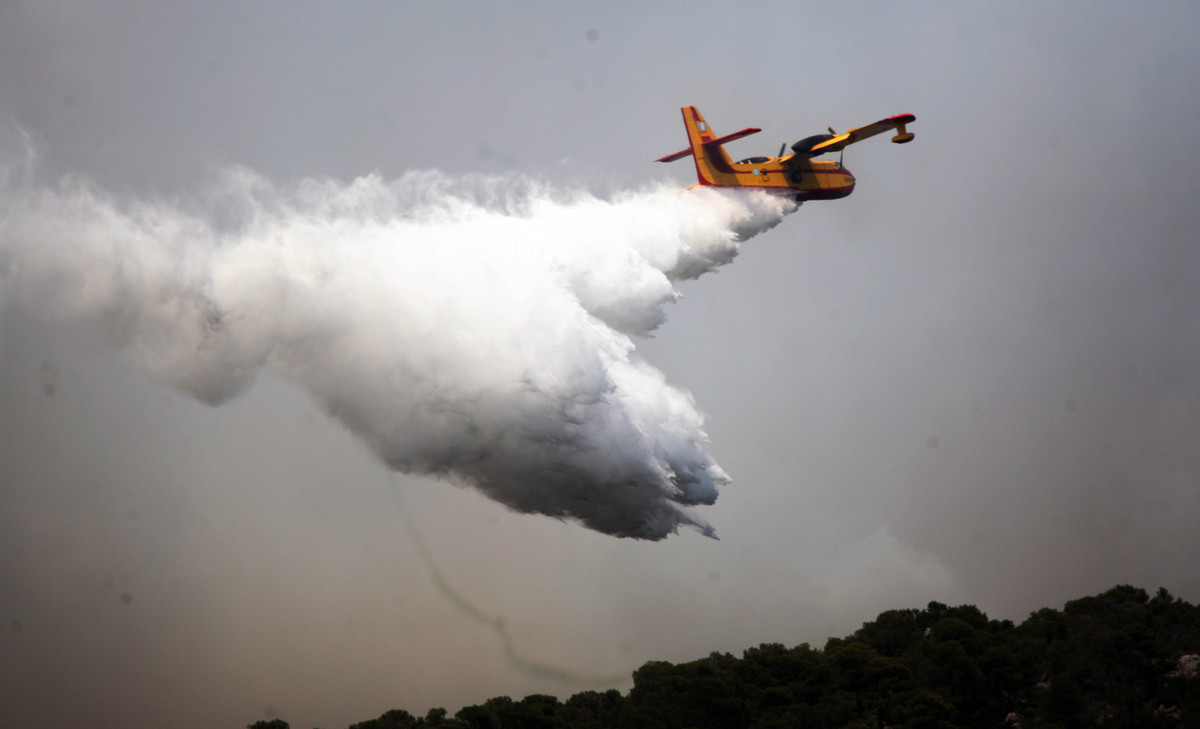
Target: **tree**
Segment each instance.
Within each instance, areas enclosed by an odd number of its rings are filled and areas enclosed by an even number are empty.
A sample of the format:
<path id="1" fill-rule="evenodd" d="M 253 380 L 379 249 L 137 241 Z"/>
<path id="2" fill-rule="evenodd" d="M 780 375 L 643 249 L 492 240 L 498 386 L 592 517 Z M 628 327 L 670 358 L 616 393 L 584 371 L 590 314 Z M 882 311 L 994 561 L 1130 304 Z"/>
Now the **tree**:
<path id="1" fill-rule="evenodd" d="M 1008 726 L 1006 718 L 1016 714 L 1029 729 L 1081 729 L 1103 723 L 1106 729 L 1200 727 L 1200 677 L 1194 669 L 1200 654 L 1200 609 L 1160 589 L 1153 598 L 1139 588 L 1120 584 L 1105 593 L 1068 602 L 1062 611 L 1046 608 L 1034 612 L 1021 624 L 992 620 L 974 606 L 930 602 L 924 610 L 888 610 L 847 638 L 830 638 L 822 649 L 773 643 L 746 649 L 740 658 L 721 652 L 689 663 L 648 662 L 634 672 L 634 686 L 626 697 L 617 690 L 580 692 L 564 701 L 549 695 L 530 695 L 517 702 L 505 695 L 462 709 L 451 720 L 444 709 L 433 709 L 420 719 L 399 708 L 350 729 L 726 729 L 781 729 L 798 726 L 808 729 L 978 729 Z M 248 729 L 288 729 L 279 719 L 254 723 Z"/>
<path id="2" fill-rule="evenodd" d="M 424 725 L 421 721 L 408 712 L 402 709 L 393 709 L 387 711 L 378 718 L 352 725 L 349 729 L 418 729 Z"/>
<path id="3" fill-rule="evenodd" d="M 918 610 L 891 610 L 880 614 L 875 621 L 866 623 L 854 634 L 854 638 L 867 644 L 883 656 L 900 657 L 911 651 L 920 643 L 924 636 L 923 627 L 917 622 Z"/>

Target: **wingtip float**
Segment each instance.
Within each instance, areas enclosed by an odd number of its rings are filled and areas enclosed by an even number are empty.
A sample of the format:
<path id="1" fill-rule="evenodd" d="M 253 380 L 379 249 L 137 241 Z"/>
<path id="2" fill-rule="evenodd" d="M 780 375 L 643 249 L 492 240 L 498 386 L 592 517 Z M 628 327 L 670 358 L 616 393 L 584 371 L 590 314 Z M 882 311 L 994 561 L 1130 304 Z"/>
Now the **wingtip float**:
<path id="1" fill-rule="evenodd" d="M 830 129 L 828 134 L 813 135 L 793 144 L 788 155 L 786 142 L 775 157 L 752 157 L 736 162 L 732 162 L 722 145 L 761 131 L 757 128 L 748 128 L 723 136 L 716 135 L 695 106 L 686 106 L 681 109 L 689 141 L 688 147 L 675 153 L 659 158 L 657 162 L 671 162 L 689 156 L 694 158 L 699 186 L 757 188 L 792 198 L 798 202 L 846 197 L 854 190 L 855 178 L 838 160 L 815 160 L 814 157 L 841 150 L 852 144 L 890 130 L 895 130 L 892 142 L 900 144 L 912 141 L 915 135 L 906 127 L 916 119 L 912 114 L 900 114 L 839 134 Z"/>

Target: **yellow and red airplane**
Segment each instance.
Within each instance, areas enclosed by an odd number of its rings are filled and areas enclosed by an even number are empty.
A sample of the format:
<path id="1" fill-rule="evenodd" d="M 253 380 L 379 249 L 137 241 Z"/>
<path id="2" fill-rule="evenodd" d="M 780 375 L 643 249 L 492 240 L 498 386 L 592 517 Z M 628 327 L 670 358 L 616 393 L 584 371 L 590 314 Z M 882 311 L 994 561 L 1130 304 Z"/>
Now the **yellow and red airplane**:
<path id="1" fill-rule="evenodd" d="M 722 145 L 761 131 L 757 128 L 748 128 L 719 138 L 710 128 L 695 106 L 686 106 L 681 109 L 689 140 L 690 147 L 655 160 L 659 162 L 671 162 L 690 155 L 694 158 L 700 186 L 757 188 L 789 197 L 799 202 L 810 200 L 843 198 L 854 190 L 855 177 L 837 161 L 812 159 L 817 156 L 842 150 L 849 145 L 895 128 L 894 143 L 911 142 L 915 135 L 907 131 L 906 125 L 916 120 L 912 114 L 901 114 L 840 134 L 833 132 L 810 136 L 792 145 L 792 153 L 785 155 L 786 141 L 776 157 L 753 157 L 733 163 Z"/>

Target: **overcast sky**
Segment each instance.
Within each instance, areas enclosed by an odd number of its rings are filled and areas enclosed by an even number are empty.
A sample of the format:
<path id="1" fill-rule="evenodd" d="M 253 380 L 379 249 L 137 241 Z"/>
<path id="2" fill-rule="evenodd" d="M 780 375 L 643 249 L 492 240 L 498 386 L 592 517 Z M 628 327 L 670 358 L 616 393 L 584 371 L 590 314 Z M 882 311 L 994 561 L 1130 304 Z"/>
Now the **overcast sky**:
<path id="1" fill-rule="evenodd" d="M 636 350 L 708 414 L 709 451 L 734 480 L 696 514 L 717 529 L 719 542 L 687 529 L 661 542 L 619 539 L 543 516 L 516 514 L 473 490 L 423 477 L 389 475 L 376 456 L 290 379 L 264 370 L 240 397 L 213 408 L 149 376 L 128 350 L 26 298 L 4 297 L 14 278 L 0 263 L 0 723 L 11 726 L 238 726 L 277 715 L 297 726 L 342 726 L 394 709 L 457 708 L 493 697 L 630 686 L 629 673 L 649 659 L 682 661 L 768 642 L 822 644 L 891 608 L 967 602 L 1008 620 L 1125 582 L 1200 601 L 1200 205 L 1199 7 L 1189 3 L 1004 3 L 991 5 L 803 3 L 523 3 L 0 2 L 0 156 L 10 177 L 31 148 L 37 186 L 75 175 L 124 200 L 193 201 L 234 165 L 285 188 L 309 178 L 401 177 L 416 170 L 531 178 L 600 195 L 695 182 L 689 163 L 652 164 L 685 144 L 679 106 L 696 104 L 719 134 L 755 125 L 764 133 L 729 145 L 735 157 L 775 153 L 781 142 L 913 112 L 915 143 L 895 147 L 879 136 L 845 153 L 859 186 L 849 199 L 810 203 L 743 247 L 733 264 L 682 285 L 665 323 Z M 493 626 L 461 609 L 464 599 Z"/>

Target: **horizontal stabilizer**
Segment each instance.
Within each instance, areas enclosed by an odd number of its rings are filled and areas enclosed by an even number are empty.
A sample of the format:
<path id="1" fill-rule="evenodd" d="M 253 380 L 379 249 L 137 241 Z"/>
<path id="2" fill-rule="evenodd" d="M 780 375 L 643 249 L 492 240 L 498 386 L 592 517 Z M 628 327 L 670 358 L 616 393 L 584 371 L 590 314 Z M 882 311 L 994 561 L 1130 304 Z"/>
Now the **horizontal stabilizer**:
<path id="1" fill-rule="evenodd" d="M 693 150 L 689 147 L 672 154 L 660 158 L 655 161 L 659 162 L 671 162 L 693 154 Z"/>
<path id="2" fill-rule="evenodd" d="M 760 132 L 760 128 L 744 128 L 746 129 L 705 142 L 703 146 L 708 147 L 720 146 L 738 139 Z"/>
<path id="3" fill-rule="evenodd" d="M 727 143 L 753 134 L 762 130 L 758 128 L 747 128 L 737 132 L 701 143 L 704 147 L 709 149 L 719 147 Z M 672 154 L 662 157 L 656 160 L 658 162 L 671 162 L 692 155 L 694 151 L 689 147 Z"/>

